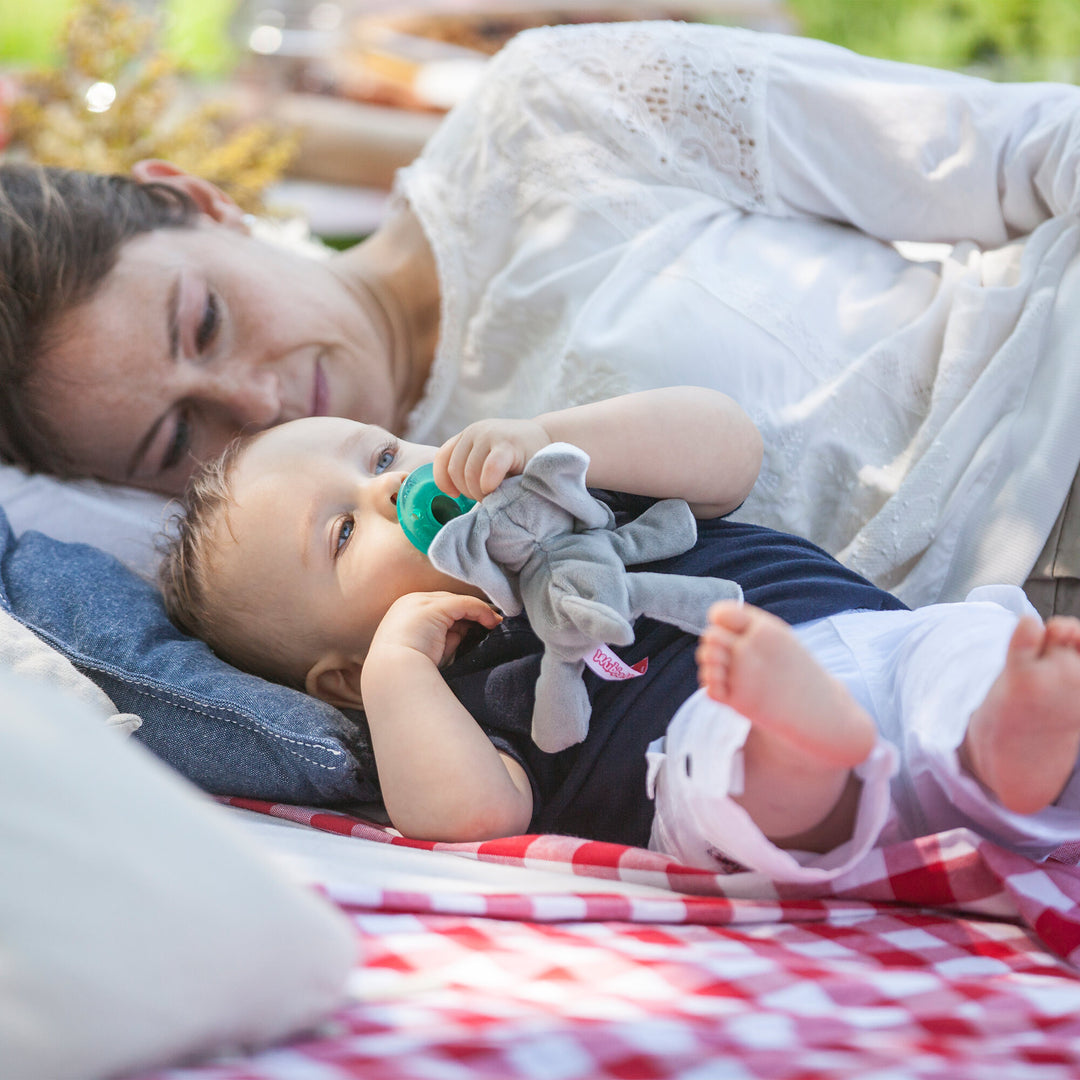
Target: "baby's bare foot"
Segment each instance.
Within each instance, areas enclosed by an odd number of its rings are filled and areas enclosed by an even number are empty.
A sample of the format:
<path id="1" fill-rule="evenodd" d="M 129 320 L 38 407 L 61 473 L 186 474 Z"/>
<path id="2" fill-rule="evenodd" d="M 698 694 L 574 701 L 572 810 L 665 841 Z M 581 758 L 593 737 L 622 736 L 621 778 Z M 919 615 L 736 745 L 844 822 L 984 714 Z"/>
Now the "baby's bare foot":
<path id="1" fill-rule="evenodd" d="M 866 759 L 873 747 L 876 735 L 873 721 L 839 682 L 827 673 L 802 646 L 786 623 L 761 609 L 733 602 L 720 602 L 709 611 L 709 626 L 702 636 L 697 653 L 700 684 L 712 698 L 730 706 L 754 724 L 791 743 L 793 747 L 829 765 L 850 768 Z"/>
<path id="2" fill-rule="evenodd" d="M 1074 768 L 1080 746 L 1080 620 L 1062 616 L 1051 618 L 1044 627 L 1035 617 L 1021 618 L 1011 638 L 1004 668 L 980 706 L 973 713 L 959 754 L 961 762 L 1011 811 L 1028 814 L 1037 812 L 1058 798 Z"/>

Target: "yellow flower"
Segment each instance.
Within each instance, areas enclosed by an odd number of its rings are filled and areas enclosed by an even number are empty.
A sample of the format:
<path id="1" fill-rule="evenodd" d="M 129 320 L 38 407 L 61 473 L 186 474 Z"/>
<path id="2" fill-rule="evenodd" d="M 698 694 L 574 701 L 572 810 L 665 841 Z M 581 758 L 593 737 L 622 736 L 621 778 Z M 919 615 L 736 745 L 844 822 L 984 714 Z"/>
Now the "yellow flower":
<path id="1" fill-rule="evenodd" d="M 262 211 L 261 193 L 283 173 L 295 151 L 296 138 L 268 123 L 239 123 L 221 103 L 195 103 L 173 60 L 157 45 L 157 23 L 119 0 L 80 0 L 66 25 L 62 45 L 64 58 L 60 69 L 36 71 L 22 77 L 10 111 L 8 152 L 45 164 L 108 173 L 127 173 L 141 157 L 163 158 L 218 184 L 248 212 Z"/>

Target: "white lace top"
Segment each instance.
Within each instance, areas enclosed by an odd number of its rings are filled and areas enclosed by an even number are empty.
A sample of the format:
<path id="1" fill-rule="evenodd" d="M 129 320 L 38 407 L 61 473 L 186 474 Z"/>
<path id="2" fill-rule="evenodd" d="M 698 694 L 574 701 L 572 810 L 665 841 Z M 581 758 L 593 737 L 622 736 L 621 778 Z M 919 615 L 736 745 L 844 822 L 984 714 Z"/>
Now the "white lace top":
<path id="1" fill-rule="evenodd" d="M 523 415 L 645 387 L 677 383 L 714 385 L 741 401 L 761 427 L 767 451 L 761 479 L 737 516 L 806 535 L 912 604 L 958 598 L 980 582 L 1022 582 L 1047 536 L 1080 460 L 1080 262 L 1080 88 L 1044 84 L 1007 86 L 863 58 L 815 41 L 695 25 L 648 23 L 548 28 L 524 33 L 493 60 L 477 93 L 449 116 L 417 161 L 399 175 L 398 191 L 415 209 L 435 250 L 443 294 L 441 340 L 427 392 L 409 420 L 410 437 L 437 442 L 482 415 Z"/>

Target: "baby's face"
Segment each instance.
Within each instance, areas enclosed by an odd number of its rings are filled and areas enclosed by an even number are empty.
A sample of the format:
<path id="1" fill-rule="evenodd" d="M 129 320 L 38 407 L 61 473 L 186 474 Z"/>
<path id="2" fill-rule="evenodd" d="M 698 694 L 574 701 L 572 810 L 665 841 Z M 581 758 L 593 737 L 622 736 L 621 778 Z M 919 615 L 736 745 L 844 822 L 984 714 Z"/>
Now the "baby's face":
<path id="1" fill-rule="evenodd" d="M 464 591 L 462 583 L 438 572 L 400 529 L 396 513 L 397 492 L 409 472 L 432 459 L 436 448 L 400 441 L 381 428 L 335 417 L 316 417 L 289 422 L 264 432 L 242 452 L 232 475 L 232 503 L 218 530 L 215 588 L 221 588 L 227 601 L 248 614 L 255 635 L 260 621 L 267 620 L 277 639 L 296 643 L 295 670 L 303 673 L 331 650 L 362 660 L 381 620 L 392 603 L 406 593 L 437 590 Z"/>

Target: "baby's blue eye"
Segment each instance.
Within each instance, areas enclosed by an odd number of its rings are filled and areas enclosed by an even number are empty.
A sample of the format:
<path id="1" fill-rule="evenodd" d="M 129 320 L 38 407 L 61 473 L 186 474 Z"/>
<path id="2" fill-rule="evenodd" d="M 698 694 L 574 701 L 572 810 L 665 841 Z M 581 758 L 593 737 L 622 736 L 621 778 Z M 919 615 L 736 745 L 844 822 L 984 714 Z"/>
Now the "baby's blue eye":
<path id="1" fill-rule="evenodd" d="M 376 462 L 374 469 L 374 474 L 379 474 L 389 468 L 393 463 L 396 457 L 394 450 L 387 448 L 381 452 Z"/>
<path id="2" fill-rule="evenodd" d="M 346 516 L 342 520 L 335 544 L 335 554 L 338 554 L 345 547 L 353 532 L 355 525 L 354 519 L 350 516 Z"/>

